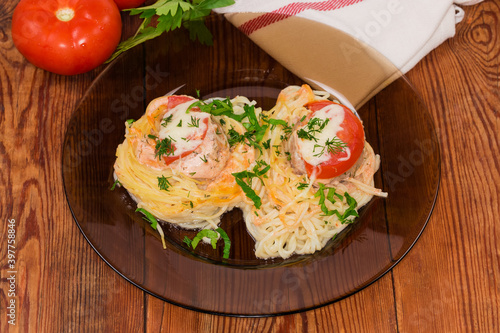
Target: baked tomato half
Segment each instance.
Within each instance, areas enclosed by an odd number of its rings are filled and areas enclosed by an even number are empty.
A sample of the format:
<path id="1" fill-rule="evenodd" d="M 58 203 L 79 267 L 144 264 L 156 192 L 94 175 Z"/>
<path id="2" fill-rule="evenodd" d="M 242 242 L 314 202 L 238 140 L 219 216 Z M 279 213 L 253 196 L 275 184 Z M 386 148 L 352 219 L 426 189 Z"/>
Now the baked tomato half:
<path id="1" fill-rule="evenodd" d="M 114 0 L 114 1 L 120 10 L 127 9 L 135 8 L 141 5 L 146 1 L 144 0 Z"/>
<path id="2" fill-rule="evenodd" d="M 187 111 L 188 107 L 196 101 L 193 97 L 182 95 L 173 95 L 156 99 L 149 105 L 146 113 L 148 117 L 148 121 L 157 129 L 159 140 L 156 141 L 156 146 L 155 150 L 163 149 L 166 153 L 161 155 L 166 166 L 194 152 L 204 141 L 208 133 L 210 115 L 201 111 L 198 107 L 194 107 Z"/>
<path id="3" fill-rule="evenodd" d="M 71 75 L 83 73 L 91 70 L 100 65 L 110 57 L 120 41 L 122 26 L 120 12 L 113 0 L 21 0 L 14 11 L 12 19 L 12 35 L 15 46 L 26 59 L 36 66 L 56 74 Z"/>
<path id="4" fill-rule="evenodd" d="M 306 172 L 310 176 L 315 174 L 317 179 L 328 179 L 340 176 L 354 166 L 363 152 L 365 139 L 362 123 L 350 109 L 341 104 L 330 101 L 316 101 L 305 106 L 312 112 L 297 129 L 297 145 L 298 153 L 304 164 Z"/>

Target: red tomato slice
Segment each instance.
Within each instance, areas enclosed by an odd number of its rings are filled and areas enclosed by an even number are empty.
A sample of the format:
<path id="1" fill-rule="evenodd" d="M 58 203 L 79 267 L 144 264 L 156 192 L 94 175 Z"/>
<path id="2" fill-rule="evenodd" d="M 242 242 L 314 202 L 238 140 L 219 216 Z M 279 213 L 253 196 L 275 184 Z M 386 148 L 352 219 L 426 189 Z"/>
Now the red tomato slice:
<path id="1" fill-rule="evenodd" d="M 311 119 L 315 112 L 331 104 L 341 105 L 344 110 L 344 120 L 341 124 L 342 130 L 337 133 L 337 137 L 345 143 L 346 143 L 351 152 L 349 159 L 343 160 L 349 155 L 344 151 L 335 154 L 329 153 L 331 158 L 319 165 L 312 165 L 304 161 L 307 173 L 310 177 L 315 171 L 317 179 L 330 179 L 341 175 L 350 169 L 357 161 L 363 152 L 365 139 L 363 127 L 361 122 L 351 110 L 344 105 L 330 101 L 320 101 L 316 102 L 312 102 L 305 106 L 312 112 L 310 116 Z"/>
<path id="2" fill-rule="evenodd" d="M 163 159 L 166 165 L 168 165 L 183 157 L 187 156 L 193 152 L 194 150 L 190 151 L 187 151 L 181 154 L 176 156 L 172 155 L 167 156 L 163 156 Z M 175 154 L 175 144 L 173 144 L 174 152 Z"/>
<path id="3" fill-rule="evenodd" d="M 181 104 L 185 103 L 191 100 L 194 100 L 194 98 L 189 96 L 173 95 L 169 96 L 167 104 L 167 109 L 170 110 Z M 178 155 L 175 154 L 176 148 L 176 143 L 173 141 L 172 146 L 174 150 L 173 154 L 167 156 L 163 156 L 164 162 L 168 165 L 181 158 L 187 156 L 196 150 L 201 144 L 197 145 L 194 149 L 184 152 Z M 202 120 L 205 126 L 205 130 L 201 133 L 196 133 L 196 130 L 193 128 L 194 133 L 187 136 L 186 139 L 191 140 L 199 140 L 203 141 L 205 138 L 209 127 L 208 118 Z M 190 112 L 200 112 L 199 107 L 195 107 L 190 110 Z"/>
<path id="4" fill-rule="evenodd" d="M 168 97 L 168 102 L 167 106 L 168 110 L 172 109 L 181 104 L 185 103 L 189 101 L 194 100 L 194 98 L 189 96 L 181 95 L 173 95 Z M 194 108 L 191 110 L 196 111 L 200 109 L 199 108 Z"/>

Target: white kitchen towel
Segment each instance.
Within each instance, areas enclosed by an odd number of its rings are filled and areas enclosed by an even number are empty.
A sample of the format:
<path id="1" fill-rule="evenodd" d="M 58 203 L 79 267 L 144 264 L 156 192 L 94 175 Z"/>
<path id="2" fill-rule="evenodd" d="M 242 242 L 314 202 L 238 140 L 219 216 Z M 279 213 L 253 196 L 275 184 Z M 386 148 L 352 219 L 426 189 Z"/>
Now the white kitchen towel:
<path id="1" fill-rule="evenodd" d="M 361 104 L 400 75 L 408 71 L 427 54 L 441 43 L 455 34 L 455 26 L 463 17 L 463 11 L 456 4 L 465 5 L 478 3 L 482 0 L 343 0 L 297 0 L 293 1 L 279 0 L 237 0 L 234 5 L 217 10 L 267 52 L 290 70 L 310 83 L 321 83 L 332 88 L 334 84 L 355 105 Z M 344 75 L 353 76 L 348 82 L 341 82 Z M 359 86 L 359 80 L 368 80 Z"/>

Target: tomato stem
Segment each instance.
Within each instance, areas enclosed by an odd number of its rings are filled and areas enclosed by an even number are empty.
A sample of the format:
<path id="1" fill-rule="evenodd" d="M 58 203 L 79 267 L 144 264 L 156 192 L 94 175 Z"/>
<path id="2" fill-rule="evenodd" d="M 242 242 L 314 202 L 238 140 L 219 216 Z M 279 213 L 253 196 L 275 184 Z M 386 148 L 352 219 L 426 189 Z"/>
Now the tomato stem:
<path id="1" fill-rule="evenodd" d="M 75 14 L 74 10 L 70 8 L 61 8 L 56 11 L 56 16 L 60 21 L 67 22 L 73 19 L 73 18 Z"/>

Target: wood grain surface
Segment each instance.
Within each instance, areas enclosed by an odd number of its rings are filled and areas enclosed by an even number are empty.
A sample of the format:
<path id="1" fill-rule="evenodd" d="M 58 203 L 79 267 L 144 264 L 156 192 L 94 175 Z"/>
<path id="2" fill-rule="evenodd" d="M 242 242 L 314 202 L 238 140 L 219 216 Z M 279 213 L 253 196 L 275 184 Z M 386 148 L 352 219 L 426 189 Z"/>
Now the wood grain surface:
<path id="1" fill-rule="evenodd" d="M 500 327 L 500 156 L 499 138 L 500 80 L 500 0 L 491 0 L 466 8 L 464 21 L 457 25 L 456 35 L 426 56 L 407 76 L 427 104 L 437 128 L 441 151 L 441 186 L 435 209 L 428 225 L 415 246 L 397 266 L 374 284 L 348 298 L 327 306 L 297 314 L 265 318 L 236 318 L 199 313 L 167 303 L 149 295 L 127 282 L 110 268 L 87 243 L 73 220 L 63 192 L 61 165 L 63 138 L 71 115 L 82 95 L 103 67 L 79 76 L 65 77 L 49 73 L 30 65 L 14 47 L 10 33 L 11 15 L 18 0 L 5 0 L 0 3 L 0 170 L 0 273 L 0 332 L 27 332 L 226 332 L 497 332 Z M 16 326 L 8 325 L 8 273 L 7 256 L 8 222 L 15 219 L 16 241 Z M 132 33 L 135 22 L 125 19 L 126 33 Z"/>

